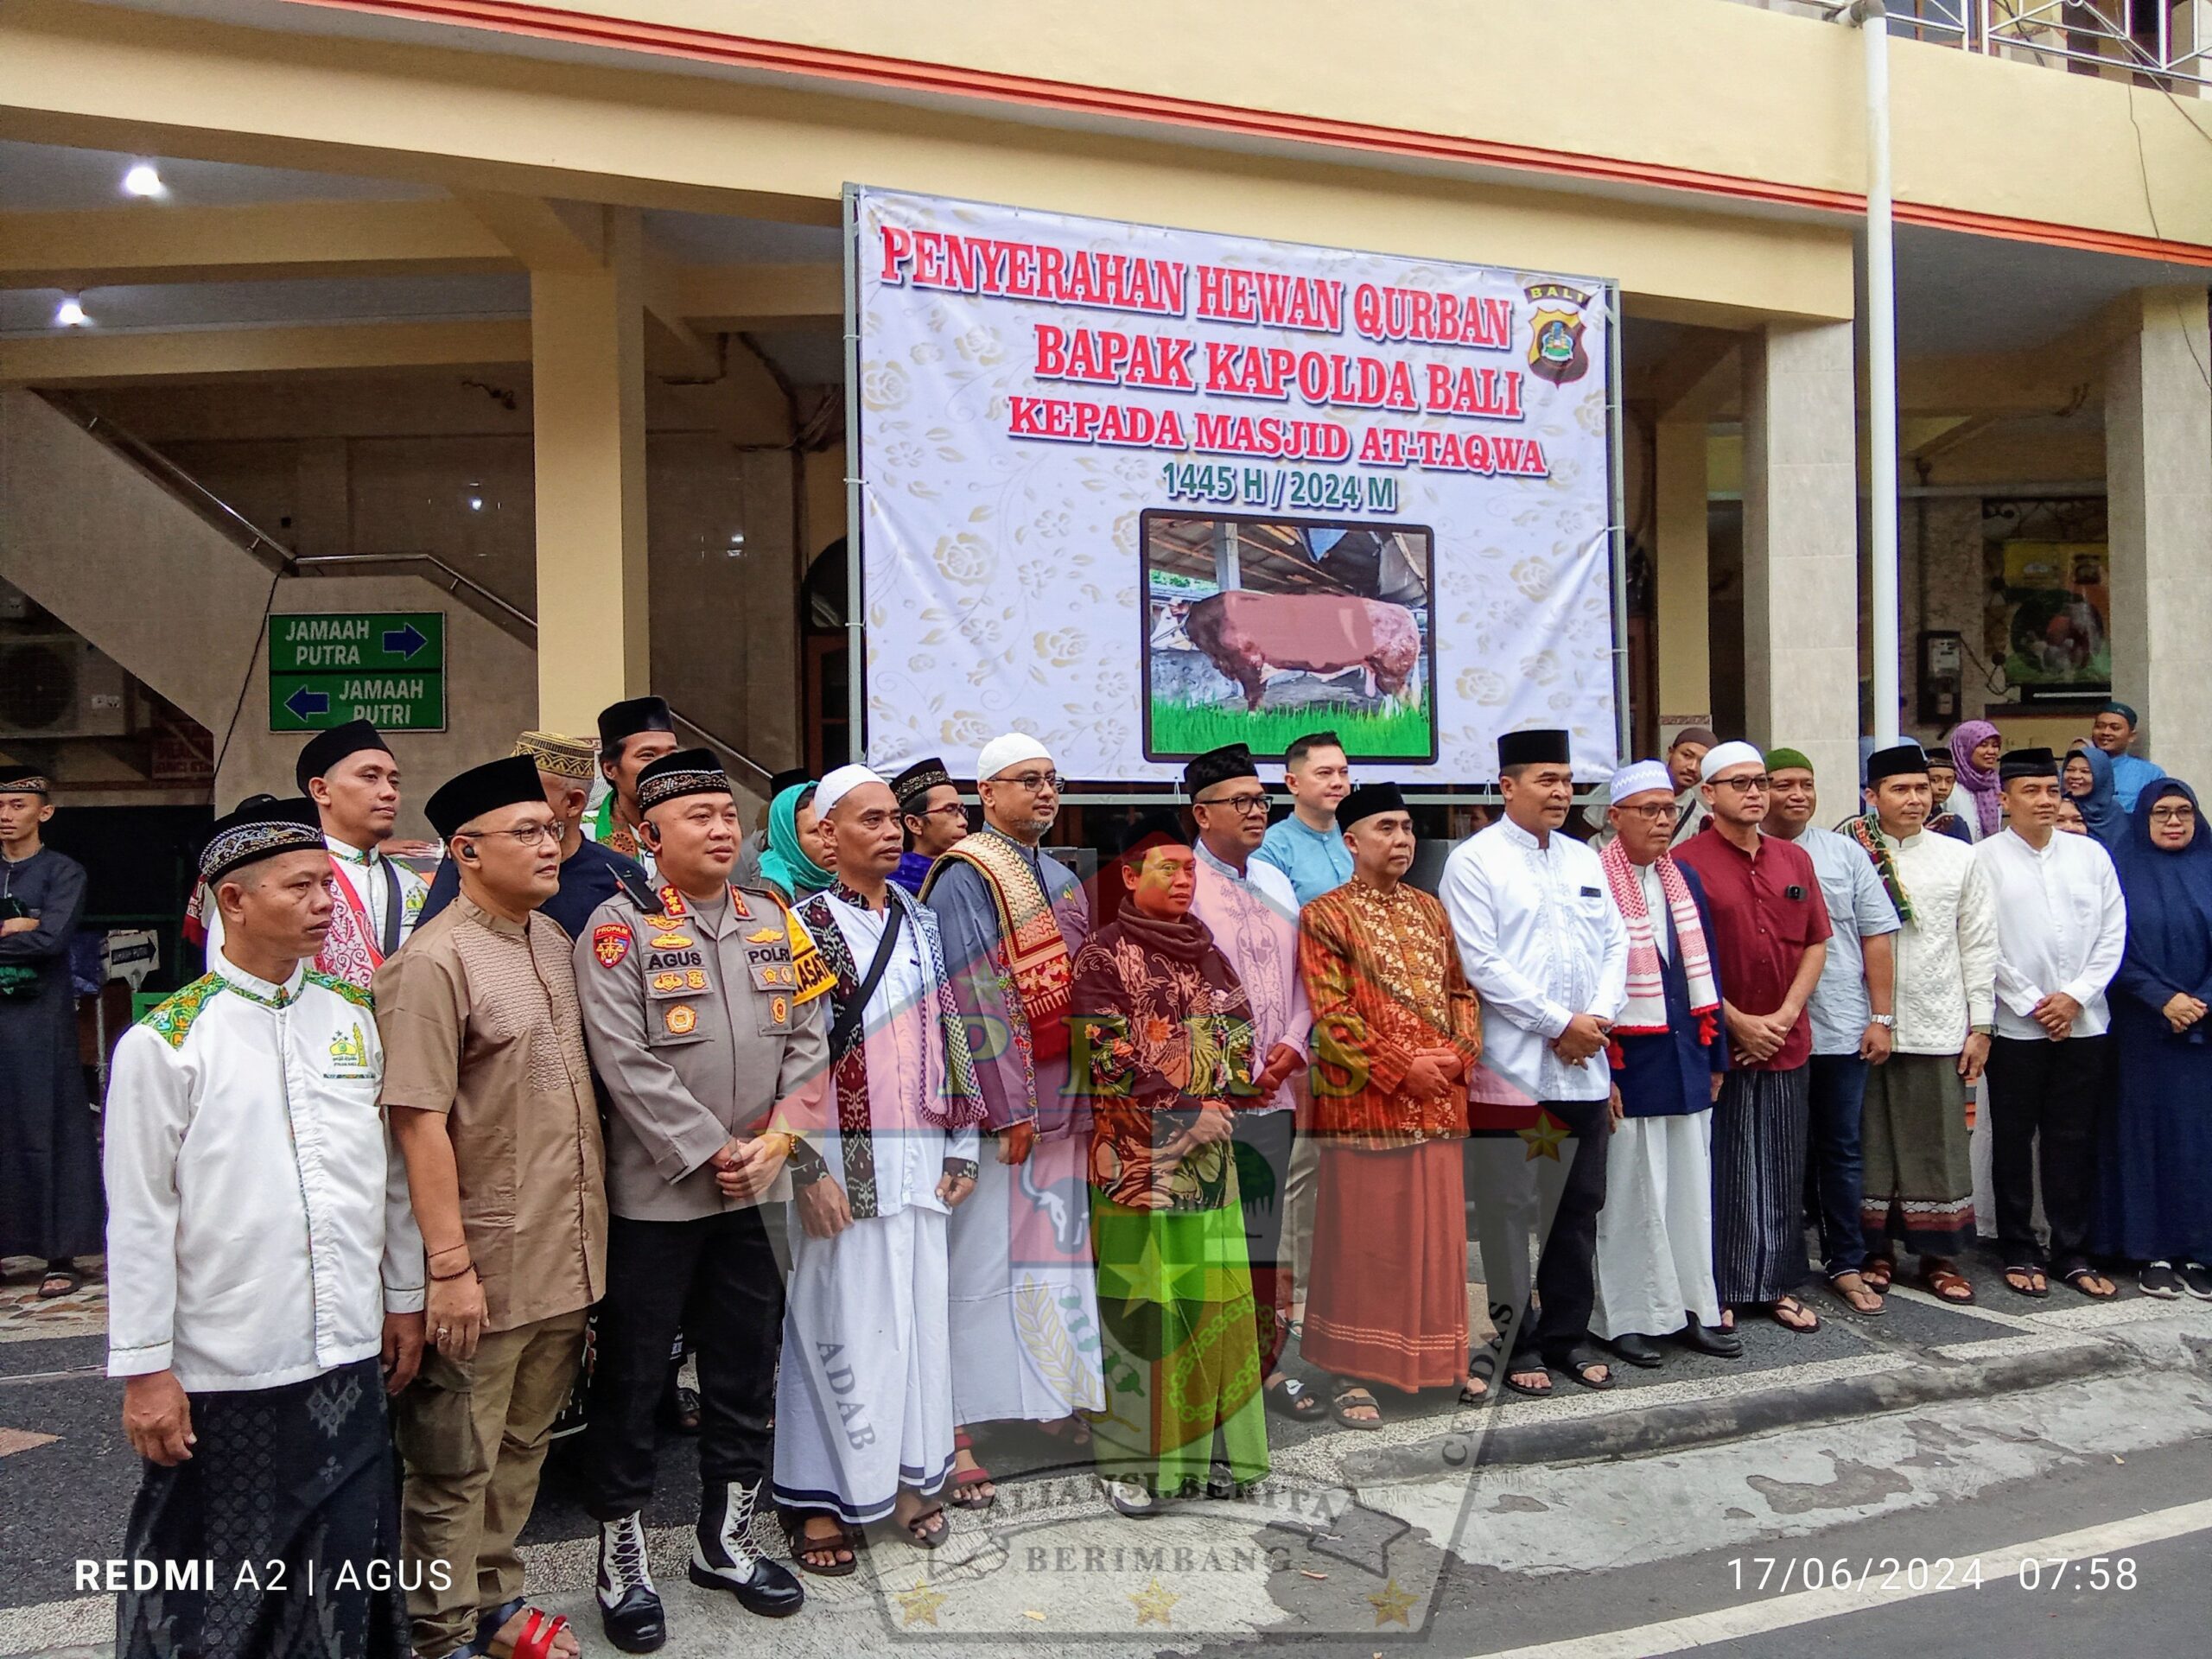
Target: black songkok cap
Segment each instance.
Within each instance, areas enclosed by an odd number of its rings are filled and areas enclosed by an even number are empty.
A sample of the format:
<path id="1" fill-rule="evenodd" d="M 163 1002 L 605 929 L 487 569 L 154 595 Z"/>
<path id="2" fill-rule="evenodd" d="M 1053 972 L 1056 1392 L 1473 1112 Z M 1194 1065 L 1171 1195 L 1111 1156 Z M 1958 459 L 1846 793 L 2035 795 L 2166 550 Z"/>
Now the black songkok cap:
<path id="1" fill-rule="evenodd" d="M 728 775 L 715 754 L 703 747 L 675 751 L 650 763 L 638 773 L 637 791 L 640 811 L 667 802 L 692 795 L 733 792 Z"/>
<path id="2" fill-rule="evenodd" d="M 1361 819 L 1382 814 L 1408 810 L 1396 784 L 1385 782 L 1363 785 L 1350 791 L 1338 805 L 1336 817 L 1339 831 L 1346 830 Z"/>
<path id="3" fill-rule="evenodd" d="M 353 753 L 363 751 L 391 752 L 389 744 L 372 724 L 364 720 L 356 720 L 317 734 L 303 747 L 296 764 L 296 782 L 302 795 L 307 794 L 309 780 L 322 777 Z"/>
<path id="4" fill-rule="evenodd" d="M 1153 845 L 1188 846 L 1188 842 L 1175 817 L 1160 810 L 1146 811 L 1133 821 L 1121 827 L 1115 838 L 1116 862 L 1138 863 Z"/>
<path id="5" fill-rule="evenodd" d="M 1571 760 L 1571 734 L 1563 729 L 1535 729 L 1503 734 L 1497 740 L 1498 763 L 1501 772 L 1517 766 L 1541 764 L 1569 764 Z"/>
<path id="6" fill-rule="evenodd" d="M 662 697 L 649 696 L 616 702 L 603 709 L 597 719 L 601 757 L 613 756 L 628 736 L 648 731 L 674 732 L 675 727 L 668 703 Z"/>
<path id="7" fill-rule="evenodd" d="M 443 784 L 428 800 L 423 811 L 441 838 L 448 840 L 471 821 L 486 812 L 514 804 L 545 804 L 545 791 L 534 760 L 528 756 L 511 756 L 465 771 Z"/>
<path id="8" fill-rule="evenodd" d="M 2025 778 L 2056 778 L 2058 773 L 2058 761 L 2053 752 L 2046 747 L 2009 751 L 2001 755 L 1998 769 L 2000 784 Z"/>
<path id="9" fill-rule="evenodd" d="M 212 886 L 233 871 L 260 860 L 284 853 L 304 850 L 327 852 L 317 809 L 308 798 L 281 799 L 267 793 L 249 798 L 229 815 L 215 823 L 202 851 L 199 866 L 200 880 Z"/>
<path id="10" fill-rule="evenodd" d="M 52 793 L 51 779 L 39 768 L 26 766 L 0 766 L 0 793 L 23 793 L 47 796 Z"/>
<path id="11" fill-rule="evenodd" d="M 952 781 L 942 760 L 934 756 L 915 762 L 890 780 L 901 814 L 919 810 L 930 791 L 940 785 L 950 786 Z M 791 779 L 793 782 L 805 781 L 802 773 Z"/>
<path id="12" fill-rule="evenodd" d="M 800 766 L 777 771 L 770 777 L 767 785 L 767 793 L 770 799 L 791 788 L 805 785 L 814 781 L 813 774 L 807 767 Z"/>
<path id="13" fill-rule="evenodd" d="M 1217 747 L 1196 756 L 1186 764 L 1184 775 L 1184 791 L 1194 800 L 1200 792 L 1218 784 L 1249 777 L 1256 780 L 1260 774 L 1248 746 L 1239 743 Z"/>
<path id="14" fill-rule="evenodd" d="M 1892 776 L 1926 774 L 1929 765 L 1929 756 L 1918 743 L 1909 742 L 1874 752 L 1867 760 L 1866 772 L 1866 782 L 1870 786 Z"/>

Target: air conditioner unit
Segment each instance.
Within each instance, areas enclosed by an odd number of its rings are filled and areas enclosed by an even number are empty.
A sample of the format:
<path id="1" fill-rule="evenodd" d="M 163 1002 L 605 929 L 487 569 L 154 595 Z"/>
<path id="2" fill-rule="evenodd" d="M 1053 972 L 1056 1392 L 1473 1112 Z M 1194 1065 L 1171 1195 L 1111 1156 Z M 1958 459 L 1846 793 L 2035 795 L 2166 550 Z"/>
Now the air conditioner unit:
<path id="1" fill-rule="evenodd" d="M 126 735 L 132 730 L 130 682 L 124 668 L 75 634 L 0 637 L 0 738 L 63 738 Z"/>

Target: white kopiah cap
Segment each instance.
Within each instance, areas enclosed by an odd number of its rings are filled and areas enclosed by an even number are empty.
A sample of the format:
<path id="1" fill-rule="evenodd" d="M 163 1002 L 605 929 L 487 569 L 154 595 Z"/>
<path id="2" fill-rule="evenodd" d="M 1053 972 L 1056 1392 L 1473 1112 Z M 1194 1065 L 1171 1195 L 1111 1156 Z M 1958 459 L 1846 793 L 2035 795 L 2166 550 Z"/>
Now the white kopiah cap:
<path id="1" fill-rule="evenodd" d="M 838 767 L 830 772 L 817 785 L 812 804 L 817 816 L 826 817 L 843 797 L 865 784 L 884 782 L 880 776 L 867 766 L 855 764 Z"/>
<path id="2" fill-rule="evenodd" d="M 1700 780 L 1709 782 L 1722 770 L 1747 764 L 1764 767 L 1764 758 L 1758 747 L 1746 741 L 1731 740 L 1707 751 L 1700 761 Z"/>
<path id="3" fill-rule="evenodd" d="M 1617 804 L 1637 794 L 1656 791 L 1673 796 L 1675 791 L 1671 775 L 1660 761 L 1646 760 L 1633 762 L 1618 770 L 1612 776 L 1610 785 L 1610 803 Z"/>
<path id="4" fill-rule="evenodd" d="M 1015 731 L 1000 736 L 983 746 L 978 755 L 976 776 L 979 781 L 992 779 L 1013 766 L 1028 761 L 1051 761 L 1050 753 L 1038 739 L 1026 733 Z"/>

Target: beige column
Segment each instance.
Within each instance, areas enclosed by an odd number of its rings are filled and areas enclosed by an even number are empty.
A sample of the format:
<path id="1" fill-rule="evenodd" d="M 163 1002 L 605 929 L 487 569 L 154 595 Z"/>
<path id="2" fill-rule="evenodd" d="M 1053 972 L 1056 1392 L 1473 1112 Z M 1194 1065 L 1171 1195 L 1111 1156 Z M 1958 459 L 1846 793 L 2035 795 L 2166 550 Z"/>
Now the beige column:
<path id="1" fill-rule="evenodd" d="M 2212 729 L 2202 716 L 2205 688 L 2212 680 L 2212 582 L 2206 577 L 2212 550 L 2212 398 L 2206 372 L 2212 366 L 2206 289 L 2201 286 L 2146 289 L 2133 297 L 2106 374 L 2105 409 L 2111 580 L 2113 677 L 2115 695 L 2137 709 L 2143 717 L 2136 751 L 2199 786 L 2212 781 Z"/>
<path id="2" fill-rule="evenodd" d="M 548 729 L 588 734 L 605 704 L 648 690 L 650 650 L 646 520 L 642 255 L 641 231 L 635 210 L 609 208 L 599 259 L 588 265 L 534 270 L 531 274 L 533 408 L 536 491 L 538 720 Z"/>
<path id="3" fill-rule="evenodd" d="M 1803 750 L 1814 762 L 1831 810 L 1840 813 L 1855 802 L 1859 717 L 1855 375 L 1852 326 L 1835 323 L 1808 326 L 1775 324 L 1745 338 L 1744 352 L 1744 519 L 1745 685 L 1748 736 L 1764 747 L 1783 743 Z"/>
<path id="4" fill-rule="evenodd" d="M 1661 422 L 1655 429 L 1656 466 L 1655 546 L 1659 741 L 1663 745 L 1679 726 L 1711 723 L 1709 617 L 1707 427 L 1700 422 Z"/>

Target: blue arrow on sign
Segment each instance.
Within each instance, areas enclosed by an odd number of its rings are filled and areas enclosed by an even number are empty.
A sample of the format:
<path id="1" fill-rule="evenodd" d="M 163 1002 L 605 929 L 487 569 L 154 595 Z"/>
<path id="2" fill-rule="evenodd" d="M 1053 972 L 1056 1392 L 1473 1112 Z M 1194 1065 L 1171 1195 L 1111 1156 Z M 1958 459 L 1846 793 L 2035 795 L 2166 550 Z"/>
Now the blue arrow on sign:
<path id="1" fill-rule="evenodd" d="M 329 707 L 328 693 L 310 691 L 303 685 L 297 688 L 286 701 L 285 707 L 299 719 L 304 720 L 312 715 L 326 714 Z"/>
<path id="2" fill-rule="evenodd" d="M 382 635 L 383 650 L 387 653 L 397 654 L 409 660 L 429 642 L 425 636 L 410 622 L 400 630 L 384 632 Z"/>

